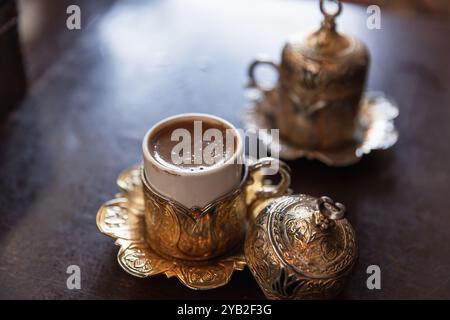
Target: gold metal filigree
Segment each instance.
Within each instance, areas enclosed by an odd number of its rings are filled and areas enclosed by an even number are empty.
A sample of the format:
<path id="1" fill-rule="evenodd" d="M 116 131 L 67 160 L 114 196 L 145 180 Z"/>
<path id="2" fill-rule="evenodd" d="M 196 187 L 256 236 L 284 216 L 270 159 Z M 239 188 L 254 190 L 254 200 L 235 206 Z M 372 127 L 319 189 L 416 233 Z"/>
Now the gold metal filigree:
<path id="1" fill-rule="evenodd" d="M 135 166 L 123 172 L 119 177 L 117 183 L 122 191 L 115 198 L 107 202 L 99 209 L 96 220 L 97 226 L 101 232 L 116 239 L 116 244 L 120 246 L 118 257 L 119 264 L 126 272 L 138 277 L 148 277 L 164 273 L 168 277 L 176 277 L 187 287 L 200 290 L 217 288 L 228 283 L 235 270 L 243 270 L 246 264 L 243 252 L 243 234 L 241 238 L 219 256 L 205 261 L 197 261 L 175 258 L 170 251 L 156 252 L 152 245 L 153 241 L 159 241 L 159 236 L 168 239 L 183 239 L 182 252 L 191 256 L 200 252 L 205 246 L 202 237 L 205 232 L 191 220 L 187 221 L 186 225 L 178 224 L 180 215 L 195 214 L 191 212 L 174 213 L 173 203 L 153 195 L 145 201 L 150 201 L 145 210 L 142 180 L 135 178 L 141 175 L 141 166 Z M 238 190 L 217 201 L 212 205 L 218 207 L 218 212 L 224 212 L 216 217 L 211 217 L 219 227 L 228 232 L 233 232 L 232 219 L 243 223 L 246 228 L 247 214 L 247 201 L 251 201 L 286 194 L 290 181 L 288 170 L 285 164 L 280 163 L 282 174 L 281 182 L 274 186 L 265 184 L 259 168 L 270 164 L 273 159 L 263 159 L 248 167 L 248 179 L 243 179 L 242 190 Z M 171 218 L 167 221 L 157 222 L 157 228 L 148 228 L 147 221 L 155 218 L 147 210 L 158 210 L 158 214 L 165 215 L 170 209 Z M 234 214 L 239 215 L 244 214 L 243 220 L 235 219 L 233 212 L 226 214 L 230 208 L 238 208 L 236 201 L 245 208 Z M 177 231 L 183 228 L 193 231 L 184 238 Z M 157 238 L 150 236 L 151 233 L 158 233 Z M 175 219 L 176 224 L 170 223 L 170 219 Z M 214 241 L 221 240 L 215 235 Z M 202 244 L 194 243 L 197 239 Z M 145 189 L 147 194 L 151 190 Z M 226 228 L 229 223 L 232 227 Z M 206 234 L 212 234 L 207 230 Z"/>
<path id="2" fill-rule="evenodd" d="M 369 154 L 372 150 L 387 149 L 393 146 L 398 140 L 398 133 L 395 127 L 394 120 L 398 115 L 399 111 L 397 105 L 391 100 L 387 98 L 381 93 L 372 92 L 374 93 L 366 93 L 362 100 L 360 110 L 358 117 L 358 125 L 354 134 L 353 142 L 343 147 L 331 150 L 309 149 L 301 148 L 291 144 L 280 136 L 279 143 L 272 141 L 272 137 L 263 130 L 259 131 L 259 137 L 261 141 L 266 147 L 278 149 L 281 158 L 287 160 L 292 160 L 304 157 L 310 159 L 316 159 L 330 166 L 348 166 L 357 163 L 365 154 Z M 249 103 L 242 116 L 242 123 L 246 129 L 269 129 L 278 128 L 274 114 L 280 105 L 279 94 L 277 89 L 265 91 L 258 89 L 251 89 L 247 91 Z"/>
<path id="3" fill-rule="evenodd" d="M 245 199 L 246 195 L 245 191 L 246 175 L 242 180 L 241 185 L 233 192 L 224 197 L 209 204 L 204 208 L 188 208 L 177 202 L 160 194 L 147 183 L 143 169 L 142 172 L 142 180 L 144 184 L 145 214 L 145 225 L 147 233 L 147 241 L 154 250 L 162 255 L 184 260 L 207 260 L 221 256 L 243 242 L 248 223 Z"/>
<path id="4" fill-rule="evenodd" d="M 355 38 L 339 33 L 336 29 L 335 18 L 342 12 L 342 3 L 338 0 L 332 0 L 338 5 L 338 10 L 334 13 L 329 13 L 325 8 L 323 0 L 320 0 L 320 8 L 324 16 L 320 29 L 305 38 L 294 35 L 285 43 L 281 56 L 281 61 L 279 65 L 271 61 L 258 59 L 251 63 L 249 69 L 249 86 L 258 89 L 262 89 L 255 78 L 255 71 L 258 66 L 264 64 L 275 67 L 279 75 L 278 89 L 280 102 L 273 112 L 276 124 L 275 128 L 279 128 L 281 137 L 291 145 L 305 149 L 341 149 L 351 141 L 357 126 L 357 117 L 361 106 L 360 102 L 363 95 L 370 62 L 369 52 L 364 43 Z"/>
<path id="5" fill-rule="evenodd" d="M 289 172 L 285 165 L 280 164 L 279 169 L 281 180 L 279 186 L 265 185 L 259 185 L 257 180 L 250 178 L 263 168 L 271 166 L 277 160 L 267 158 L 259 160 L 253 164 L 244 166 L 244 174 L 240 184 L 235 190 L 212 202 L 203 208 L 194 207 L 188 208 L 173 199 L 164 196 L 158 192 L 149 184 L 143 169 L 141 178 L 144 184 L 145 214 L 145 225 L 147 233 L 147 241 L 154 250 L 162 255 L 179 259 L 200 261 L 216 258 L 228 252 L 243 242 L 248 225 L 247 198 L 255 196 L 259 198 L 275 197 L 285 194 L 290 182 Z M 257 187 L 258 191 L 253 192 Z"/>
<path id="6" fill-rule="evenodd" d="M 143 212 L 143 207 L 139 207 L 136 196 L 142 189 L 141 181 L 133 178 L 140 175 L 140 167 L 137 166 L 123 172 L 120 176 L 118 183 L 121 186 L 128 185 L 126 189 L 122 188 L 121 196 L 105 203 L 99 210 L 97 216 L 97 226 L 102 233 L 117 239 L 116 244 L 120 246 L 118 257 L 119 265 L 127 272 L 138 277 L 148 277 L 160 274 L 164 274 L 168 277 L 176 276 L 183 284 L 192 289 L 210 289 L 224 285 L 229 281 L 234 270 L 243 270 L 245 263 L 243 252 L 237 248 L 236 252 L 228 254 L 218 259 L 204 263 L 194 263 L 172 258 L 166 258 L 156 253 L 149 245 L 146 239 L 144 216 L 138 213 Z M 125 181 L 133 181 L 132 185 L 124 182 Z"/>
<path id="7" fill-rule="evenodd" d="M 253 275 L 266 296 L 271 299 L 329 299 L 335 297 L 342 289 L 357 257 L 357 246 L 355 234 L 349 222 L 343 218 L 345 207 L 327 197 L 316 198 L 308 195 L 283 196 L 267 204 L 260 212 L 248 233 L 245 244 L 245 253 L 248 265 Z"/>

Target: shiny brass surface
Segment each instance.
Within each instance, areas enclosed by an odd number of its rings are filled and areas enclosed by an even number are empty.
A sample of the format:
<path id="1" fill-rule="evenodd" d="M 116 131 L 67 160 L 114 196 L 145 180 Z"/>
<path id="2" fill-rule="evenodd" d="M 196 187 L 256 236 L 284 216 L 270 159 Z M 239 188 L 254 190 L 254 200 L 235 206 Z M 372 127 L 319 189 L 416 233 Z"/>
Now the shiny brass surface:
<path id="1" fill-rule="evenodd" d="M 306 39 L 299 35 L 294 35 L 285 45 L 282 52 L 281 62 L 279 66 L 272 62 L 265 60 L 257 60 L 251 64 L 249 71 L 250 81 L 250 86 L 261 89 L 254 77 L 254 70 L 260 64 L 269 64 L 275 67 L 279 73 L 279 82 L 278 86 L 280 103 L 274 111 L 277 126 L 283 139 L 292 145 L 306 149 L 326 149 L 331 150 L 342 147 L 351 142 L 357 123 L 357 117 L 361 105 L 360 101 L 365 87 L 366 78 L 369 66 L 369 53 L 365 45 L 355 38 L 340 34 L 336 30 L 335 18 L 341 13 L 342 5 L 340 1 L 335 1 L 338 5 L 338 11 L 330 15 L 324 8 L 324 1 L 320 1 L 320 8 L 325 17 L 319 30 L 310 35 Z"/>
<path id="2" fill-rule="evenodd" d="M 321 149 L 310 149 L 299 147 L 292 144 L 281 136 L 279 143 L 273 143 L 271 136 L 265 136 L 263 131 L 260 132 L 260 139 L 267 147 L 278 148 L 280 151 L 280 158 L 287 160 L 292 160 L 303 157 L 310 159 L 316 159 L 330 166 L 346 166 L 351 165 L 359 161 L 364 154 L 369 154 L 372 150 L 387 149 L 393 146 L 398 141 L 398 133 L 395 127 L 394 120 L 399 115 L 399 110 L 396 104 L 381 93 L 366 93 L 363 97 L 357 119 L 357 126 L 353 134 L 352 142 L 345 146 L 331 150 Z M 275 89 L 263 91 L 259 89 L 250 89 L 248 93 L 249 104 L 242 117 L 243 126 L 247 129 L 271 129 L 276 127 L 275 110 L 280 107 L 279 91 Z"/>
<path id="3" fill-rule="evenodd" d="M 265 158 L 248 166 L 248 172 L 240 188 L 207 207 L 200 216 L 188 216 L 193 220 L 178 225 L 178 221 L 188 218 L 180 215 L 191 214 L 175 206 L 173 202 L 158 195 L 149 195 L 150 190 L 146 190 L 145 206 L 140 166 L 133 167 L 120 174 L 117 182 L 122 191 L 115 198 L 107 202 L 99 209 L 96 220 L 97 226 L 101 232 L 116 239 L 116 244 L 120 246 L 118 257 L 119 264 L 127 272 L 138 277 L 148 277 L 164 273 L 168 277 L 175 276 L 186 286 L 192 289 L 212 289 L 228 284 L 234 270 L 243 270 L 246 262 L 243 253 L 243 237 L 248 219 L 246 202 L 249 206 L 254 202 L 270 197 L 275 197 L 286 193 L 290 184 L 289 170 L 284 163 L 280 163 L 281 180 L 278 185 L 267 185 L 260 169 L 277 160 Z M 160 223 L 149 228 L 146 221 L 160 219 Z M 207 260 L 197 261 L 191 258 L 206 257 L 208 253 L 212 256 Z M 180 239 L 180 245 L 170 247 L 174 238 Z M 180 259 L 169 255 L 173 253 L 191 260 Z M 226 248 L 222 243 L 214 243 L 223 240 L 231 247 Z M 223 234 L 219 229 L 226 230 L 230 235 Z M 166 242 L 165 246 L 153 241 Z M 166 251 L 157 252 L 154 247 Z M 222 255 L 214 257 L 219 251 Z M 156 237 L 150 234 L 157 233 Z"/>
<path id="4" fill-rule="evenodd" d="M 265 167 L 270 166 L 275 159 L 262 159 L 246 168 L 240 185 L 237 189 L 202 208 L 195 207 L 187 208 L 175 200 L 163 196 L 151 187 L 142 171 L 142 179 L 144 187 L 145 211 L 145 218 L 148 244 L 157 252 L 165 256 L 186 260 L 208 260 L 222 255 L 230 251 L 243 241 L 248 223 L 247 204 L 247 188 L 252 189 L 253 180 L 248 177 L 247 170 L 251 175 Z M 279 187 L 269 186 L 259 186 L 262 190 L 256 190 L 255 198 L 275 197 L 284 194 L 289 185 L 289 174 L 282 164 L 280 168 L 281 180 Z M 248 191 L 251 196 L 253 191 Z"/>
<path id="5" fill-rule="evenodd" d="M 145 206 L 142 186 L 141 177 L 140 165 L 137 165 L 125 171 L 120 174 L 116 182 L 121 192 L 117 197 L 122 197 L 125 195 L 132 204 L 129 209 L 134 211 L 135 214 L 140 215 L 144 215 L 144 210 Z"/>
<path id="6" fill-rule="evenodd" d="M 229 195 L 203 208 L 188 208 L 171 199 L 162 196 L 147 183 L 146 178 L 143 173 L 142 179 L 144 186 L 144 196 L 146 209 L 145 218 L 148 244 L 161 255 L 186 260 L 206 260 L 220 256 L 232 249 L 242 242 L 248 223 L 245 199 L 245 191 L 242 185 Z M 246 176 L 242 182 L 245 183 Z"/>
<path id="7" fill-rule="evenodd" d="M 267 298 L 272 299 L 330 299 L 335 297 L 343 288 L 357 257 L 357 245 L 354 231 L 350 224 L 344 217 L 345 207 L 327 197 L 316 198 L 308 195 L 292 195 L 270 200 L 257 214 L 257 218 L 247 234 L 245 245 L 245 254 L 248 266 Z"/>

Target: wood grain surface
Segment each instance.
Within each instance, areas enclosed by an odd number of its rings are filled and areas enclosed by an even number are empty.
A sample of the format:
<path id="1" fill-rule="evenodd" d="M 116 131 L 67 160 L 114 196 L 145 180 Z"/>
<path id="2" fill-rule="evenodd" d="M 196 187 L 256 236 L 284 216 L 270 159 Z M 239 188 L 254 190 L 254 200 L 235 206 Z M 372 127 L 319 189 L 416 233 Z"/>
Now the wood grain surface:
<path id="1" fill-rule="evenodd" d="M 320 14 L 314 2 L 264 0 L 228 1 L 175 0 L 167 1 L 128 0 L 118 2 L 107 12 L 81 31 L 81 35 L 32 86 L 25 102 L 0 125 L 0 298 L 51 299 L 89 298 L 120 299 L 215 299 L 219 298 L 258 299 L 264 297 L 248 271 L 237 272 L 227 286 L 211 291 L 195 292 L 183 287 L 178 281 L 161 276 L 148 279 L 134 278 L 123 271 L 116 262 L 117 248 L 111 239 L 99 233 L 95 225 L 96 209 L 118 191 L 114 181 L 121 170 L 141 161 L 141 139 L 149 127 L 161 118 L 183 112 L 208 112 L 225 118 L 239 126 L 239 114 L 245 104 L 246 69 L 250 61 L 261 52 L 277 60 L 284 42 L 293 31 L 313 31 L 320 23 Z M 366 13 L 364 8 L 346 4 L 343 16 L 338 21 L 340 30 L 357 36 L 366 42 L 373 56 L 368 89 L 383 91 L 398 102 L 401 113 L 397 123 L 401 139 L 393 149 L 368 155 L 358 164 L 348 168 L 330 168 L 318 162 L 301 160 L 291 162 L 294 192 L 328 196 L 346 205 L 359 240 L 359 259 L 349 285 L 339 298 L 344 299 L 450 298 L 450 217 L 449 213 L 450 113 L 449 20 L 444 18 L 402 16 L 383 11 L 381 31 L 366 29 Z M 367 290 L 366 267 L 379 264 L 382 274 L 382 290 Z M 70 290 L 66 288 L 67 267 L 74 264 L 81 267 L 81 290 Z"/>

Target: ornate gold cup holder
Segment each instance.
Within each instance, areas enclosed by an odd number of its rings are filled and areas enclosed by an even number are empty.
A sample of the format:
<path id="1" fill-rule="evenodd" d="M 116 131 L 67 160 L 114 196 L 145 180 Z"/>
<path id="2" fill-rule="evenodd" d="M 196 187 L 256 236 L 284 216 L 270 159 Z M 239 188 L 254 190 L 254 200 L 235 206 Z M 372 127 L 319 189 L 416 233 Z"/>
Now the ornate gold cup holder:
<path id="1" fill-rule="evenodd" d="M 243 270 L 247 263 L 252 274 L 268 299 L 309 299 L 314 298 L 327 299 L 335 297 L 342 289 L 347 281 L 357 256 L 356 236 L 349 222 L 344 218 L 345 206 L 326 197 L 317 198 L 306 195 L 292 195 L 290 188 L 290 172 L 286 164 L 280 162 L 280 182 L 275 185 L 267 180 L 268 176 L 261 169 L 274 160 L 266 157 L 248 165 L 242 182 L 245 186 L 245 192 L 245 203 L 250 227 L 246 231 L 246 239 L 218 258 L 200 261 L 178 259 L 160 254 L 152 248 L 154 244 L 144 217 L 153 214 L 149 206 L 144 206 L 144 190 L 147 186 L 142 184 L 140 166 L 133 167 L 123 172 L 118 178 L 117 183 L 121 191 L 115 198 L 103 204 L 97 214 L 97 226 L 101 232 L 116 239 L 116 244 L 120 247 L 117 257 L 120 266 L 127 272 L 134 276 L 143 278 L 163 274 L 169 277 L 175 276 L 187 287 L 197 290 L 213 289 L 227 284 L 235 270 Z M 216 202 L 221 204 L 228 196 L 223 197 Z"/>
<path id="2" fill-rule="evenodd" d="M 116 181 L 121 191 L 113 199 L 104 203 L 97 213 L 96 223 L 99 231 L 117 240 L 115 244 L 120 247 L 117 257 L 119 265 L 127 272 L 134 276 L 143 278 L 163 274 L 169 278 L 175 276 L 187 287 L 198 290 L 213 289 L 227 284 L 235 270 L 243 270 L 246 264 L 242 243 L 232 251 L 218 258 L 205 261 L 189 261 L 166 257 L 154 251 L 148 244 L 146 237 L 144 214 L 145 210 L 143 188 L 141 177 L 141 167 L 137 165 L 121 173 Z M 249 202 L 258 197 L 258 193 L 270 190 L 259 170 L 249 173 L 252 184 L 246 190 L 247 194 L 246 198 Z"/>
<path id="3" fill-rule="evenodd" d="M 144 278 L 164 273 L 168 278 L 175 276 L 185 285 L 192 289 L 210 289 L 222 286 L 228 283 L 234 270 L 242 270 L 246 265 L 242 247 L 221 258 L 205 262 L 184 261 L 171 258 L 166 258 L 158 254 L 147 244 L 144 225 L 144 208 L 142 184 L 140 177 L 140 166 L 135 166 L 123 172 L 117 179 L 117 183 L 121 191 L 115 198 L 103 204 L 97 214 L 97 226 L 102 233 L 116 239 L 116 245 L 120 246 L 117 258 L 120 266 L 127 272 L 134 276 Z"/>
<path id="4" fill-rule="evenodd" d="M 358 125 L 354 137 L 354 142 L 342 148 L 333 150 L 309 150 L 297 147 L 291 144 L 280 137 L 279 143 L 274 143 L 270 134 L 266 133 L 262 130 L 258 133 L 262 143 L 269 147 L 279 149 L 280 158 L 287 160 L 293 160 L 304 157 L 318 160 L 330 166 L 348 166 L 356 163 L 361 159 L 364 154 L 369 154 L 372 150 L 387 149 L 394 145 L 398 139 L 398 133 L 395 127 L 394 120 L 400 113 L 396 104 L 382 93 L 376 92 L 366 92 L 361 102 L 361 109 L 358 120 Z M 248 105 L 245 110 L 242 116 L 242 121 L 243 125 L 246 129 L 273 129 L 277 128 L 276 119 L 276 110 L 279 110 L 279 96 L 278 89 L 264 90 L 256 88 L 249 88 L 247 92 Z"/>

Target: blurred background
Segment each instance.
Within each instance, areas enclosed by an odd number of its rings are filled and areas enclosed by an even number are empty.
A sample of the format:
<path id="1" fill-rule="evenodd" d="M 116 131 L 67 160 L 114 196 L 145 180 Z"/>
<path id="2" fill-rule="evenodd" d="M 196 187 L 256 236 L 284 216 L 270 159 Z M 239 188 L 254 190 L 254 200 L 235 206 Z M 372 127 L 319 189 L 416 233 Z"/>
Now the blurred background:
<path id="1" fill-rule="evenodd" d="M 33 83 L 51 64 L 63 51 L 71 46 L 81 33 L 71 32 L 63 27 L 67 18 L 66 9 L 70 4 L 78 4 L 82 9 L 83 24 L 84 28 L 113 6 L 117 0 L 18 0 L 0 0 L 1 9 L 0 14 L 0 36 L 4 39 L 4 26 L 8 24 L 15 14 L 13 10 L 5 8 L 14 6 L 16 1 L 20 18 L 18 27 L 23 50 L 26 72 L 29 83 Z M 406 14 L 431 15 L 442 18 L 450 16 L 450 1 L 446 0 L 345 0 L 349 2 L 365 6 L 375 4 L 387 9 Z M 9 49 L 17 55 L 17 49 L 14 40 L 15 33 L 7 42 L 0 39 L 2 45 L 1 50 L 4 55 Z M 11 75 L 2 72 L 0 76 L 3 84 Z M 297 0 L 301 2 L 310 2 L 316 0 Z M 236 8 L 238 11 L 240 2 L 236 2 Z M 21 85 L 20 81 L 16 81 L 15 85 Z M 19 95 L 24 90 L 16 90 Z M 19 66 L 10 70 L 19 70 Z M 21 63 L 18 59 L 15 63 Z M 278 0 L 281 2 L 289 0 Z"/>
<path id="2" fill-rule="evenodd" d="M 67 16 L 65 11 L 67 7 L 72 4 L 77 4 L 83 8 L 83 25 L 88 24 L 107 11 L 117 0 L 18 0 L 17 2 L 21 18 L 19 21 L 19 29 L 24 49 L 28 76 L 31 81 L 37 79 L 58 55 L 66 48 L 70 46 L 79 34 L 73 32 L 69 32 L 59 26 L 64 25 Z M 413 14 L 441 16 L 446 16 L 450 15 L 450 1 L 446 0 L 348 0 L 343 2 L 349 2 L 365 6 L 375 4 L 383 8 L 390 10 L 394 10 L 403 14 Z M 236 9 L 238 10 L 240 1 L 236 1 Z M 303 1 L 310 2 L 316 0 L 298 0 L 299 2 Z M 14 0 L 4 0 L 1 2 L 11 2 Z M 287 0 L 279 0 L 280 3 Z"/>

